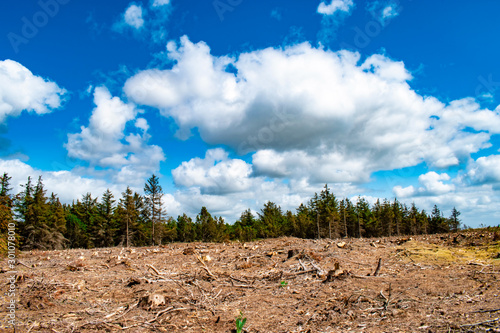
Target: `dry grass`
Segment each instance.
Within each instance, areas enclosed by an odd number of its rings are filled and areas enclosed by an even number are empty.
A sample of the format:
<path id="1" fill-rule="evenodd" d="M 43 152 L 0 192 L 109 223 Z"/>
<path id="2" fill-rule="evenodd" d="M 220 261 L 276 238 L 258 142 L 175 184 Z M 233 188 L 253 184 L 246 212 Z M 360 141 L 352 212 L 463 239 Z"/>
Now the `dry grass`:
<path id="1" fill-rule="evenodd" d="M 410 241 L 403 247 L 399 247 L 402 249 L 404 248 L 414 261 L 421 262 L 445 265 L 452 263 L 458 263 L 465 264 L 473 262 L 492 265 L 500 265 L 500 259 L 495 258 L 500 252 L 500 246 L 499 242 L 493 243 L 486 245 L 478 246 L 451 247 L 444 245 L 430 244 L 419 241 Z"/>

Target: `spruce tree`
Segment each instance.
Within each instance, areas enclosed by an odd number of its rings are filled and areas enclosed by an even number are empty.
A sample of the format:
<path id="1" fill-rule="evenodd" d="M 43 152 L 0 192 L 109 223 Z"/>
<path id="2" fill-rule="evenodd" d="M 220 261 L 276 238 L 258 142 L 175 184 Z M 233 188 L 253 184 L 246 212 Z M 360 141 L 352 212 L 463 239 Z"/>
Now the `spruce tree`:
<path id="1" fill-rule="evenodd" d="M 151 242 L 153 246 L 155 243 L 155 225 L 161 221 L 163 211 L 162 208 L 162 203 L 163 191 L 161 186 L 159 183 L 159 178 L 153 174 L 147 181 L 145 185 L 144 190 L 150 210 L 150 216 L 152 227 L 151 238 Z"/>
<path id="2" fill-rule="evenodd" d="M 10 178 L 6 172 L 0 178 L 0 186 L 1 184 L 0 193 L 0 254 L 7 252 L 8 246 L 7 248 L 8 243 L 7 239 L 9 224 L 14 223 L 12 208 L 13 208 L 13 202 L 12 198 L 10 194 L 10 184 L 11 176 Z"/>

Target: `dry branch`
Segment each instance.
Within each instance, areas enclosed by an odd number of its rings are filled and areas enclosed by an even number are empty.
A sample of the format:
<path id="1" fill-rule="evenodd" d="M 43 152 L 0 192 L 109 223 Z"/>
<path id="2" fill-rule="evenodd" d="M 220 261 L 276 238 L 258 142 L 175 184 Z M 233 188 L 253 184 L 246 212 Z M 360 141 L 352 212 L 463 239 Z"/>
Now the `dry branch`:
<path id="1" fill-rule="evenodd" d="M 159 269 L 156 269 L 153 265 L 149 264 L 146 264 L 146 266 L 152 269 L 156 274 L 162 276 L 160 275 L 165 275 L 165 273 L 162 273 L 157 270 Z"/>
<path id="2" fill-rule="evenodd" d="M 378 262 L 375 272 L 374 271 L 373 276 L 377 276 L 380 270 L 381 266 L 381 257 L 380 259 L 379 257 Z"/>
<path id="3" fill-rule="evenodd" d="M 478 326 L 490 323 L 494 323 L 495 322 L 500 321 L 500 317 L 495 318 L 490 320 L 487 320 L 485 321 L 472 324 L 466 324 L 459 326 L 462 328 L 467 327 L 471 327 Z"/>
<path id="4" fill-rule="evenodd" d="M 196 257 L 201 264 L 202 262 L 203 267 L 201 268 L 204 268 L 207 273 L 213 278 L 216 280 L 217 280 L 217 278 L 209 269 L 206 264 L 199 256 L 200 255 L 196 255 Z"/>

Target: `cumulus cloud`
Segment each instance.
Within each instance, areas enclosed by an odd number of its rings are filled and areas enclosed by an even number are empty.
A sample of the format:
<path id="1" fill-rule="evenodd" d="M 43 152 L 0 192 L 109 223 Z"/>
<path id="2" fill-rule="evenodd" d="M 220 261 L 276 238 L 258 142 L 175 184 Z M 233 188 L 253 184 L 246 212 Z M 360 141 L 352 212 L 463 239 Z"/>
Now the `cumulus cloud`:
<path id="1" fill-rule="evenodd" d="M 142 28 L 144 24 L 143 13 L 143 8 L 140 6 L 133 4 L 131 4 L 126 10 L 123 17 L 125 23 L 130 26 L 136 29 L 138 29 Z"/>
<path id="2" fill-rule="evenodd" d="M 406 187 L 404 188 L 398 185 L 393 188 L 393 191 L 397 197 L 401 198 L 405 198 L 415 196 L 437 196 L 449 193 L 455 190 L 455 184 L 447 184 L 443 181 L 450 181 L 450 176 L 446 173 L 439 174 L 433 171 L 418 176 L 418 182 L 422 185 L 417 189 L 412 186 Z"/>
<path id="3" fill-rule="evenodd" d="M 195 186 L 201 188 L 201 193 L 215 194 L 226 194 L 248 190 L 251 184 L 251 180 L 249 177 L 252 171 L 251 165 L 239 159 L 229 159 L 227 152 L 220 148 L 215 149 L 211 149 L 207 151 L 204 159 L 194 158 L 187 162 L 183 162 L 180 166 L 172 171 L 175 183 L 179 186 L 190 187 Z"/>
<path id="4" fill-rule="evenodd" d="M 421 186 L 416 187 L 412 186 L 403 187 L 398 185 L 393 188 L 393 193 L 405 203 L 414 202 L 416 206 L 430 212 L 435 204 L 444 212 L 445 217 L 451 213 L 451 209 L 455 207 L 462 213 L 461 217 L 466 223 L 474 226 L 478 226 L 482 223 L 489 225 L 496 225 L 500 216 L 500 196 L 495 186 L 500 180 L 500 178 L 490 163 L 498 162 L 494 156 L 490 160 L 481 158 L 477 161 L 470 161 L 469 173 L 464 175 L 459 175 L 452 179 L 447 173 L 443 173 L 429 172 L 419 176 L 418 181 Z M 479 168 L 478 164 L 484 166 Z M 482 178 L 484 174 L 487 178 Z"/>
<path id="5" fill-rule="evenodd" d="M 166 208 L 170 215 L 185 213 L 191 216 L 195 216 L 199 212 L 201 207 L 204 206 L 213 214 L 224 217 L 226 221 L 231 223 L 237 220 L 243 211 L 249 208 L 255 213 L 260 210 L 267 201 L 272 201 L 281 206 L 284 211 L 289 210 L 294 211 L 302 203 L 307 203 L 312 193 L 321 191 L 321 186 L 311 186 L 304 180 L 292 180 L 287 184 L 277 181 L 273 181 L 265 180 L 264 177 L 252 177 L 250 182 L 245 182 L 243 186 L 232 189 L 230 193 L 226 193 L 219 191 L 213 191 L 213 185 L 208 182 L 203 178 L 197 182 L 198 186 L 182 187 L 173 194 L 173 196 L 168 198 L 169 203 L 173 209 Z M 352 187 L 341 184 L 338 186 L 334 185 L 336 189 L 336 193 L 352 194 Z M 212 167 L 207 167 L 204 171 L 209 172 Z M 247 188 L 242 192 L 241 187 Z M 222 188 L 227 188 L 223 183 Z"/>
<path id="6" fill-rule="evenodd" d="M 17 116 L 23 111 L 39 114 L 43 114 L 51 112 L 61 106 L 66 91 L 53 82 L 46 80 L 39 76 L 34 75 L 32 72 L 18 62 L 11 60 L 0 61 L 0 123 L 4 121 L 8 116 Z"/>
<path id="7" fill-rule="evenodd" d="M 185 212 L 193 216 L 197 214 L 202 206 L 206 206 L 210 212 L 225 218 L 230 222 L 237 220 L 242 212 L 248 208 L 255 212 L 259 211 L 267 201 L 273 201 L 282 207 L 283 211 L 289 210 L 294 211 L 302 203 L 307 203 L 313 193 L 321 191 L 324 184 L 318 185 L 313 185 L 305 178 L 291 178 L 286 182 L 261 176 L 252 171 L 252 165 L 240 159 L 230 158 L 228 152 L 220 148 L 207 150 L 204 158 L 194 158 L 183 163 L 171 172 L 178 189 L 169 200 L 171 206 L 175 207 L 172 214 Z M 329 185 L 335 189 L 335 193 L 340 196 L 349 196 L 360 193 L 360 189 L 351 184 L 341 183 L 334 183 Z"/>
<path id="8" fill-rule="evenodd" d="M 94 92 L 94 102 L 96 106 L 91 115 L 88 127 L 81 126 L 81 133 L 68 134 L 68 141 L 65 145 L 69 156 L 88 162 L 93 167 L 107 168 L 111 171 L 116 182 L 132 184 L 136 181 L 141 181 L 153 172 L 159 169 L 159 163 L 165 159 L 163 151 L 159 146 L 146 144 L 150 138 L 147 131 L 149 127 L 145 118 L 136 118 L 138 112 L 134 105 L 124 103 L 117 97 L 112 97 L 109 91 L 104 87 L 97 87 Z M 136 133 L 126 133 L 126 125 L 135 120 L 134 126 Z"/>
<path id="9" fill-rule="evenodd" d="M 431 96 L 420 96 L 409 86 L 412 76 L 403 63 L 378 54 L 369 57 L 362 61 L 359 54 L 343 50 L 336 52 L 313 47 L 307 42 L 282 49 L 270 48 L 240 54 L 236 57 L 210 55 L 210 47 L 203 42 L 193 43 L 183 36 L 179 44 L 168 42 L 168 57 L 175 63 L 171 69 L 164 70 L 152 69 L 141 71 L 125 82 L 124 91 L 133 102 L 158 108 L 163 116 L 173 118 L 178 126 L 177 137 L 187 140 L 196 127 L 203 140 L 211 144 L 222 144 L 230 146 L 242 155 L 253 153 L 254 171 L 262 176 L 281 177 L 304 177 L 313 182 L 365 182 L 374 171 L 410 167 L 424 162 L 431 166 L 441 168 L 457 165 L 474 153 L 489 146 L 490 135 L 499 131 L 499 112 L 483 109 L 469 98 L 445 104 Z"/>
<path id="10" fill-rule="evenodd" d="M 477 160 L 470 163 L 468 167 L 467 174 L 468 179 L 472 181 L 472 183 L 479 184 L 483 184 L 487 183 L 494 184 L 500 184 L 500 155 L 491 155 L 478 158 Z"/>
<path id="11" fill-rule="evenodd" d="M 324 15 L 332 15 L 339 11 L 342 12 L 349 12 L 353 6 L 354 5 L 352 0 L 330 0 L 332 1 L 328 4 L 324 1 L 322 1 L 319 5 L 317 9 L 317 12 Z"/>

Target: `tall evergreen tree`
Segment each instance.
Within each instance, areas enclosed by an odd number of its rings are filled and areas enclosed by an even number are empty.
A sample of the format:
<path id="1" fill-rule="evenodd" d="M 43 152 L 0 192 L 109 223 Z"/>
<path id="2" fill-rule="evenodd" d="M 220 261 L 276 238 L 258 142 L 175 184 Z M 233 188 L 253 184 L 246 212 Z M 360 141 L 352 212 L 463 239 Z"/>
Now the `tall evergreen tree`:
<path id="1" fill-rule="evenodd" d="M 62 220 L 64 217 L 58 216 L 59 220 L 55 220 L 51 219 L 51 215 L 50 207 L 47 201 L 46 192 L 40 175 L 36 186 L 32 185 L 30 176 L 25 186 L 25 191 L 20 195 L 16 205 L 18 216 L 22 223 L 19 224 L 19 233 L 22 239 L 22 248 L 26 250 L 37 249 L 50 250 L 63 248 L 65 244 L 65 239 L 62 233 L 64 228 Z"/>
<path id="2" fill-rule="evenodd" d="M 259 224 L 261 228 L 260 232 L 263 238 L 278 237 L 282 235 L 282 227 L 284 223 L 284 219 L 281 208 L 273 202 L 269 201 L 264 204 L 264 206 L 259 214 Z"/>
<path id="3" fill-rule="evenodd" d="M 210 214 L 205 206 L 203 206 L 200 212 L 196 218 L 196 223 L 198 231 L 198 239 L 206 242 L 210 242 L 215 241 L 217 233 L 217 223 L 215 219 Z"/>
<path id="4" fill-rule="evenodd" d="M 461 220 L 460 222 L 459 216 L 462 214 L 454 207 L 453 207 L 450 218 L 449 219 L 449 226 L 450 230 L 454 232 L 458 231 L 460 224 Z"/>
<path id="5" fill-rule="evenodd" d="M 155 243 L 155 225 L 161 221 L 163 212 L 162 207 L 162 203 L 163 191 L 161 186 L 159 183 L 159 178 L 153 174 L 147 181 L 145 185 L 144 190 L 150 210 L 151 218 L 152 229 L 151 236 L 151 242 L 153 246 Z"/>
<path id="6" fill-rule="evenodd" d="M 257 234 L 257 230 L 255 228 L 256 220 L 250 209 L 246 209 L 241 215 L 239 220 L 234 223 L 233 228 L 233 237 L 241 241 L 250 241 L 256 238 Z"/>
<path id="7" fill-rule="evenodd" d="M 88 243 L 83 247 L 90 248 L 99 246 L 100 232 L 100 227 L 98 223 L 97 216 L 97 198 L 92 198 L 91 192 L 83 195 L 81 201 L 77 200 L 76 204 L 74 204 L 70 212 L 75 215 L 78 220 L 77 224 L 72 226 L 82 229 L 78 232 L 85 238 L 77 241 L 82 244 L 85 242 Z M 85 232 L 84 234 L 80 233 L 83 229 Z M 72 222 L 76 222 L 76 220 L 72 220 Z"/>
<path id="8" fill-rule="evenodd" d="M 108 188 L 103 194 L 100 202 L 96 206 L 96 213 L 94 219 L 95 230 L 94 241 L 95 246 L 100 247 L 110 247 L 114 245 L 114 240 L 115 234 L 117 230 L 114 213 L 115 207 L 115 202 L 113 194 Z"/>
<path id="9" fill-rule="evenodd" d="M 10 186 L 10 181 L 12 177 L 9 177 L 7 173 L 4 173 L 0 178 L 0 235 L 5 235 L 7 232 L 9 223 L 13 223 L 13 213 L 12 215 L 13 202 L 12 198 L 10 194 L 11 189 Z"/>
<path id="10" fill-rule="evenodd" d="M 196 240 L 197 238 L 195 225 L 191 218 L 189 217 L 185 214 L 184 213 L 181 217 L 180 214 L 177 219 L 177 241 L 186 242 L 192 242 Z"/>
<path id="11" fill-rule="evenodd" d="M 133 237 L 137 228 L 137 220 L 139 216 L 139 213 L 136 209 L 136 204 L 134 199 L 134 195 L 130 187 L 127 187 L 126 191 L 122 193 L 122 197 L 120 200 L 118 208 L 116 210 L 117 217 L 119 222 L 119 244 L 127 247 L 131 246 L 133 241 Z"/>
<path id="12" fill-rule="evenodd" d="M 12 208 L 13 208 L 13 202 L 12 198 L 10 194 L 10 184 L 11 176 L 10 178 L 6 172 L 0 178 L 0 242 L 0 254 L 6 253 L 8 248 L 8 230 L 9 224 L 14 223 Z"/>

